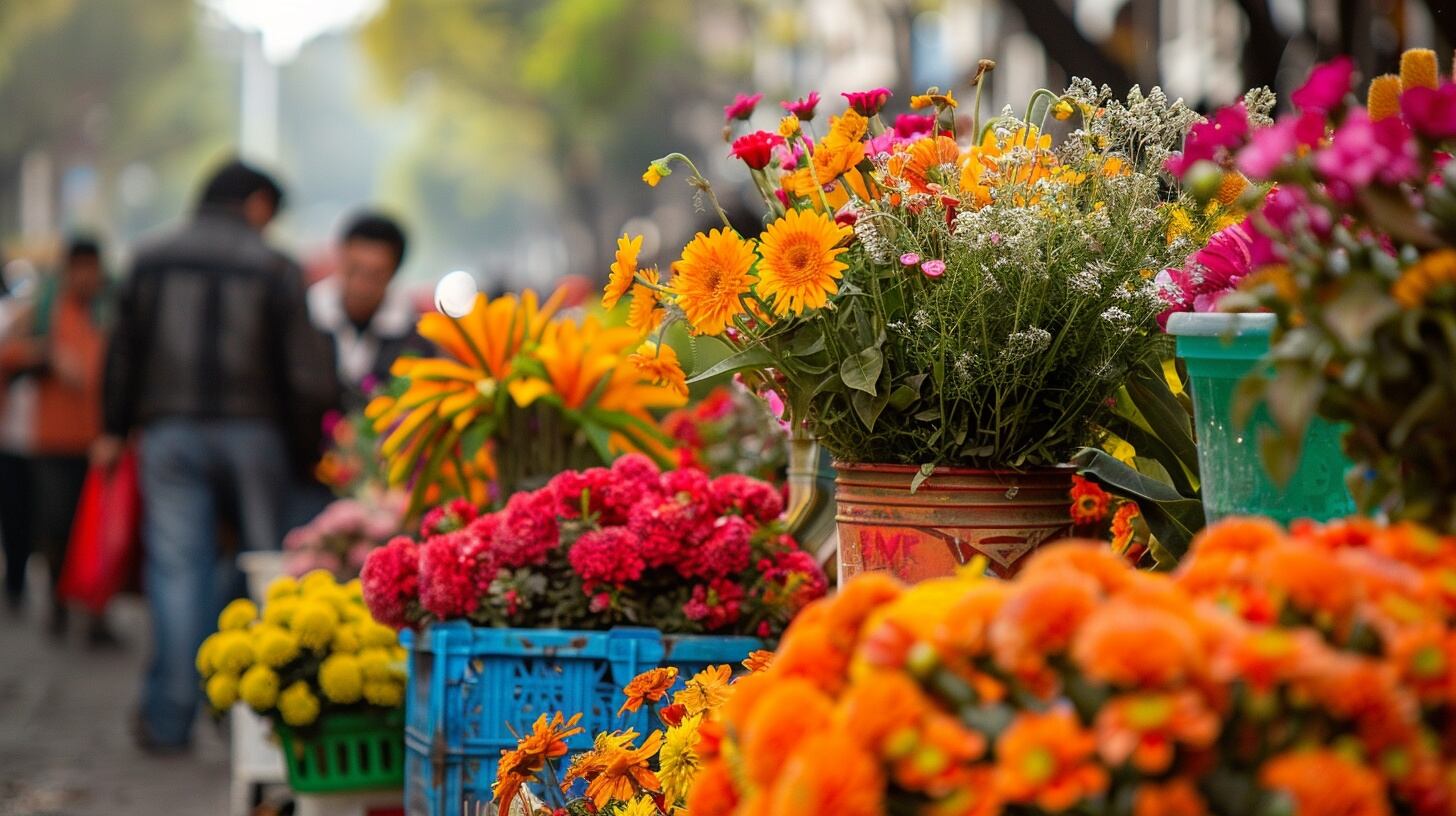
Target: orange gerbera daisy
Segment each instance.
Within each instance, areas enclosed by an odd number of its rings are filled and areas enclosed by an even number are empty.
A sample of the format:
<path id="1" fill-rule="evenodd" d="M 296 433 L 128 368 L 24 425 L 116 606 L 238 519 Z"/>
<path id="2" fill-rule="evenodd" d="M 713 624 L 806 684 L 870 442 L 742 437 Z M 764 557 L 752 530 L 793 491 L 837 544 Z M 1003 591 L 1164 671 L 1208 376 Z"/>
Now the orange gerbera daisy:
<path id="1" fill-rule="evenodd" d="M 740 299 L 748 293 L 753 282 L 752 269 L 757 259 L 752 241 L 747 241 L 730 229 L 716 229 L 706 234 L 699 233 L 685 246 L 681 259 L 672 264 L 671 292 L 683 310 L 693 330 L 699 334 L 719 335 L 744 311 Z"/>
<path id="2" fill-rule="evenodd" d="M 954 140 L 946 136 L 935 136 L 915 141 L 902 151 L 896 153 L 892 156 L 888 169 L 890 175 L 904 179 L 912 193 L 932 193 L 931 185 L 936 185 L 940 189 L 947 189 L 961 174 L 961 150 Z"/>
<path id="3" fill-rule="evenodd" d="M 636 731 L 630 729 L 621 732 L 603 733 L 597 736 L 592 749 L 577 756 L 564 776 L 562 782 L 563 791 L 579 778 L 587 782 L 586 796 L 602 809 L 612 800 L 629 801 L 642 792 L 661 792 L 660 781 L 648 766 L 648 760 L 657 753 L 662 741 L 662 733 L 654 731 L 643 743 L 641 747 L 631 747 L 638 735 Z"/>
<path id="4" fill-rule="evenodd" d="M 619 716 L 628 711 L 636 712 L 645 704 L 655 704 L 665 697 L 676 681 L 678 673 L 677 667 L 667 667 L 651 669 L 636 676 L 624 687 L 625 701 L 618 712 Z"/>
<path id="5" fill-rule="evenodd" d="M 1363 763 L 1351 761 L 1331 750 L 1313 750 L 1285 754 L 1272 759 L 1261 769 L 1260 782 L 1267 788 L 1284 792 L 1293 800 L 1295 812 L 1299 814 L 1341 814 L 1345 816 L 1388 816 L 1390 810 L 1383 780 L 1373 768 Z"/>
<path id="6" fill-rule="evenodd" d="M 823 308 L 829 295 L 838 291 L 837 281 L 848 266 L 837 258 L 848 249 L 841 245 L 853 234 L 850 228 L 836 222 L 830 214 L 792 209 L 768 227 L 761 238 L 758 291 L 765 298 L 773 297 L 776 310 L 797 315 L 808 309 Z"/>
<path id="7" fill-rule="evenodd" d="M 637 261 L 643 240 L 643 236 L 630 237 L 624 233 L 617 241 L 617 247 L 614 261 L 611 265 L 609 279 L 604 289 L 602 301 L 603 309 L 613 309 L 620 300 L 631 288 L 637 272 Z"/>
<path id="8" fill-rule="evenodd" d="M 630 355 L 629 360 L 634 364 L 641 375 L 655 385 L 668 388 L 682 397 L 686 398 L 689 391 L 685 376 L 676 351 L 672 346 L 649 340 L 642 343 L 634 354 Z"/>
<path id="9" fill-rule="evenodd" d="M 884 813 L 884 775 L 879 763 L 853 740 L 849 732 L 832 729 L 806 738 L 788 760 L 771 791 L 765 812 L 770 816 L 802 816 L 806 814 L 835 814 L 839 816 L 879 816 Z"/>
<path id="10" fill-rule="evenodd" d="M 687 681 L 684 688 L 674 695 L 674 703 L 683 705 L 688 716 L 716 710 L 729 698 L 729 686 L 732 670 L 730 666 L 725 664 L 706 667 Z"/>
<path id="11" fill-rule="evenodd" d="M 626 324 L 641 335 L 649 334 L 661 324 L 665 311 L 660 305 L 658 290 L 652 287 L 659 283 L 659 276 L 655 267 L 639 271 L 638 275 L 646 283 L 635 283 L 631 289 L 631 298 Z"/>
<path id="12" fill-rule="evenodd" d="M 1022 712 L 998 739 L 996 745 L 997 767 L 996 781 L 998 790 L 1005 801 L 1033 805 L 1054 812 L 1066 810 L 1086 798 L 1100 793 L 1108 786 L 1108 773 L 1095 761 L 1096 738 L 1083 728 L 1068 708 L 1057 708 L 1042 714 Z"/>

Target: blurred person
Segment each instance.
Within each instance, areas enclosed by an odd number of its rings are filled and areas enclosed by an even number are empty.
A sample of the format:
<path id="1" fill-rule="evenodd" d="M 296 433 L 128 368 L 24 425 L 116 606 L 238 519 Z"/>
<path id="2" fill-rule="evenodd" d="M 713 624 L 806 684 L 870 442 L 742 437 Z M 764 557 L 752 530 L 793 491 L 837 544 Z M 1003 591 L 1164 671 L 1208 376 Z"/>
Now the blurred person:
<path id="1" fill-rule="evenodd" d="M 116 462 L 129 433 L 137 438 L 144 521 L 144 582 L 151 612 L 154 651 L 146 677 L 135 734 L 139 747 L 156 754 L 187 750 L 199 694 L 193 654 L 213 625 L 239 575 L 230 558 L 222 558 L 219 531 L 224 521 L 235 522 L 241 549 L 272 550 L 280 547 L 283 503 L 291 475 L 310 466 L 319 444 L 322 412 L 335 398 L 328 342 L 309 323 L 301 269 L 266 243 L 261 233 L 283 205 L 284 191 L 270 176 L 235 160 L 220 168 L 205 185 L 197 211 L 185 225 L 140 247 L 120 297 L 106 363 L 103 420 L 106 433 L 93 448 L 93 462 L 104 467 Z"/>
<path id="2" fill-rule="evenodd" d="M 308 288 L 308 311 L 315 326 L 332 338 L 338 379 L 343 398 L 341 408 L 346 411 L 363 407 L 374 385 L 388 382 L 390 367 L 396 358 L 408 351 L 425 352 L 429 347 L 414 331 L 419 315 L 408 292 L 403 287 L 392 285 L 405 256 L 407 238 L 398 222 L 378 212 L 364 211 L 351 216 L 340 239 L 337 270 Z"/>
<path id="3" fill-rule="evenodd" d="M 5 598 L 10 611 L 19 613 L 23 608 L 27 565 L 33 546 L 33 473 L 31 454 L 33 445 L 35 405 L 37 394 L 32 362 L 24 359 L 19 347 L 11 343 L 11 338 L 20 334 L 29 321 L 33 288 L 30 274 L 33 270 L 26 261 L 16 260 L 0 265 L 0 278 L 5 292 L 0 297 L 0 349 L 8 347 L 17 352 L 13 355 L 0 353 L 0 540 L 5 556 Z"/>
<path id="4" fill-rule="evenodd" d="M 86 477 L 89 448 L 101 433 L 101 377 L 105 342 L 103 326 L 105 280 L 99 244 L 93 238 L 77 236 L 70 240 L 58 274 L 44 282 L 31 309 L 0 350 L 0 355 L 30 370 L 36 389 L 31 438 L 32 467 L 33 547 L 46 558 L 52 578 L 51 629 L 53 635 L 63 635 L 67 625 L 66 607 L 55 592 L 66 558 L 72 522 Z M 115 643 L 101 616 L 92 618 L 89 635 L 94 645 Z"/>

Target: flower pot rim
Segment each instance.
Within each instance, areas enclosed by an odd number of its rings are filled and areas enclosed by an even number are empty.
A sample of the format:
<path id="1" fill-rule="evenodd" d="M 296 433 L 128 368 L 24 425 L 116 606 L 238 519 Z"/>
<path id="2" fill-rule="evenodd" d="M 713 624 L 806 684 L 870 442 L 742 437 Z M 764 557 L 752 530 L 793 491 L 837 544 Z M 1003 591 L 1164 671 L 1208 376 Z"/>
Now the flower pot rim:
<path id="1" fill-rule="evenodd" d="M 1079 470 L 1078 466 L 1070 464 L 1060 464 L 1049 466 L 1029 466 L 1021 468 L 979 468 L 944 465 L 936 465 L 933 475 L 949 475 L 972 476 L 980 475 L 995 476 L 1058 473 L 1074 473 Z M 919 472 L 921 466 L 892 463 L 865 463 L 834 460 L 832 465 L 838 471 L 914 474 Z"/>
<path id="2" fill-rule="evenodd" d="M 1277 325 L 1277 317 L 1271 313 L 1178 312 L 1169 316 L 1166 333 L 1173 336 L 1192 337 L 1211 337 L 1269 335 Z"/>

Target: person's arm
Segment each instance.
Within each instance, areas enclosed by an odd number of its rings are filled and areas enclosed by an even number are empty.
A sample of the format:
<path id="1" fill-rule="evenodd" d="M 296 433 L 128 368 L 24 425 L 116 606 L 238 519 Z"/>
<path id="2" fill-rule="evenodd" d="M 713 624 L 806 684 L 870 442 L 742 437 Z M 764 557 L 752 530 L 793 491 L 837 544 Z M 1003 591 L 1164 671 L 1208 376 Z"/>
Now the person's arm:
<path id="1" fill-rule="evenodd" d="M 142 271 L 139 265 L 134 267 L 121 286 L 115 306 L 115 320 L 106 346 L 102 381 L 103 433 L 92 446 L 91 459 L 93 466 L 110 467 L 119 459 L 127 436 L 134 422 L 141 361 L 139 332 L 146 318 L 138 314 L 139 302 L 138 289 Z"/>

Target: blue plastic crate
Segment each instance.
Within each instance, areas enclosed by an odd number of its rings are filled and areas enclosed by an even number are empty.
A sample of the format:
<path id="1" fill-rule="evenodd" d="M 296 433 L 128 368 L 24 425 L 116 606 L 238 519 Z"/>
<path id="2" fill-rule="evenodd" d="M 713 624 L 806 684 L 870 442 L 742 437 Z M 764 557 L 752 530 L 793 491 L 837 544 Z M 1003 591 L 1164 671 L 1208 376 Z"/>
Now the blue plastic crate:
<path id="1" fill-rule="evenodd" d="M 668 665 L 678 667 L 681 680 L 712 664 L 737 664 L 763 644 L 753 637 L 665 636 L 653 629 L 620 627 L 607 631 L 577 631 L 484 628 L 453 622 L 433 625 L 420 634 L 403 633 L 410 654 L 405 727 L 405 799 L 409 816 L 458 816 L 476 803 L 488 804 L 500 751 L 515 747 L 517 734 L 526 733 L 539 715 L 560 711 L 567 716 L 580 712 L 585 732 L 568 741 L 573 751 L 589 748 L 594 733 L 630 727 L 647 734 L 653 727 L 646 710 L 623 718 L 615 715 L 623 700 L 621 687 L 644 670 Z"/>

